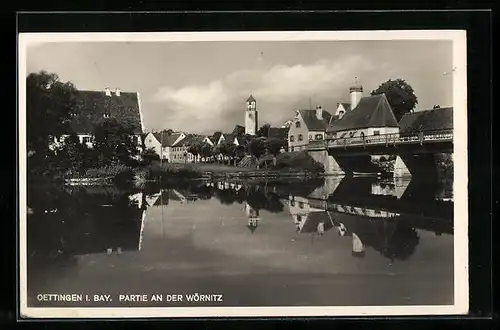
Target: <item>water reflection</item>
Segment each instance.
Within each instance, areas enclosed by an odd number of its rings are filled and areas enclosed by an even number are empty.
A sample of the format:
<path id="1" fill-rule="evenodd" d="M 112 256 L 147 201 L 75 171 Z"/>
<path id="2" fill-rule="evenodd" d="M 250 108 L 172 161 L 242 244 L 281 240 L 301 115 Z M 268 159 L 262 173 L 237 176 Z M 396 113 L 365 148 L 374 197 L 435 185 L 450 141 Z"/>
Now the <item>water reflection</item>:
<path id="1" fill-rule="evenodd" d="M 249 286 L 243 274 L 259 276 L 288 276 L 287 284 L 312 282 L 293 294 L 286 293 L 292 304 L 347 304 L 343 297 L 334 298 L 315 291 L 309 286 L 318 281 L 337 290 L 336 281 L 328 281 L 324 276 L 335 278 L 343 273 L 372 278 L 369 274 L 378 273 L 391 274 L 384 267 L 389 265 L 403 276 L 417 276 L 419 272 L 427 272 L 438 278 L 453 274 L 453 208 L 452 183 L 420 184 L 406 181 L 371 178 L 327 178 L 323 180 L 304 182 L 267 182 L 256 184 L 237 182 L 188 182 L 170 187 L 149 186 L 142 191 L 125 191 L 114 188 L 76 188 L 32 187 L 28 196 L 28 205 L 31 211 L 28 217 L 28 291 L 32 294 L 30 304 L 36 304 L 32 297 L 39 291 L 74 291 L 67 287 L 73 285 L 86 289 L 103 290 L 125 283 L 130 276 L 152 276 L 164 285 L 179 285 L 179 278 L 187 285 L 201 286 L 189 277 L 203 278 L 221 277 L 221 285 L 215 278 L 212 285 L 227 287 L 229 278 L 241 277 L 241 283 L 235 279 L 231 286 Z M 253 286 L 238 299 L 229 300 L 227 304 L 267 305 L 286 304 L 277 297 L 266 297 L 264 301 L 253 295 L 266 293 Z M 452 286 L 441 285 L 440 290 L 448 290 L 439 297 L 432 294 L 434 285 L 424 282 L 423 287 L 433 287 L 425 296 L 415 293 L 410 294 L 413 298 L 405 303 L 449 300 L 453 295 Z M 116 277 L 116 283 L 99 284 L 93 271 Z M 375 298 L 361 295 L 353 304 L 384 304 Z M 131 286 L 139 291 L 156 282 L 152 280 L 146 284 L 135 283 Z M 387 304 L 401 303 L 400 298 L 388 297 Z M 411 280 L 405 280 L 398 285 L 410 288 Z M 270 286 L 273 280 L 260 289 L 279 290 Z M 304 298 L 312 289 L 317 295 Z M 113 272 L 115 264 L 121 271 Z M 351 285 L 359 281 L 352 279 Z"/>

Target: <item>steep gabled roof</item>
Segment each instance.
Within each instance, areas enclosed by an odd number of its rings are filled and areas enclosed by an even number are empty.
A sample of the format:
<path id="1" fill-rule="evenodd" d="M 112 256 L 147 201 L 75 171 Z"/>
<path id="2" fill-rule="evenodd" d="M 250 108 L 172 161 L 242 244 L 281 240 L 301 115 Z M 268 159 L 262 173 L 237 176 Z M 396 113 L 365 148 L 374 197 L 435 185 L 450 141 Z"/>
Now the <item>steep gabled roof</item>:
<path id="1" fill-rule="evenodd" d="M 245 127 L 241 125 L 236 125 L 232 132 L 232 134 L 238 135 L 243 134 L 245 134 Z"/>
<path id="2" fill-rule="evenodd" d="M 256 102 L 255 98 L 254 98 L 251 94 L 247 100 L 247 102 Z"/>
<path id="3" fill-rule="evenodd" d="M 138 97 L 137 93 L 121 92 L 120 96 L 116 96 L 113 92 L 111 96 L 106 96 L 105 91 L 78 91 L 75 115 L 71 121 L 71 127 L 76 134 L 92 134 L 97 124 L 109 115 L 110 118 L 115 118 L 121 124 L 131 129 L 134 134 L 139 134 L 143 133 L 141 121 L 141 116 Z"/>
<path id="4" fill-rule="evenodd" d="M 339 120 L 333 122 L 327 130 L 329 132 L 334 132 L 372 127 L 399 127 L 398 123 L 384 93 L 377 95 L 361 98 L 359 104 L 352 110 L 348 112 Z"/>
<path id="5" fill-rule="evenodd" d="M 422 131 L 446 129 L 453 129 L 453 107 L 447 107 L 445 108 L 441 108 L 419 111 L 405 114 L 401 119 L 399 123 L 400 129 L 400 133 L 412 133 Z"/>
<path id="6" fill-rule="evenodd" d="M 193 134 L 187 134 L 186 137 L 181 140 L 176 144 L 174 145 L 177 147 L 190 146 L 195 143 L 200 142 L 201 144 L 202 140 L 203 142 L 204 136 Z"/>
<path id="7" fill-rule="evenodd" d="M 251 137 L 247 135 L 237 135 L 239 136 L 235 136 L 236 141 L 237 139 L 238 145 L 244 145 L 251 140 Z"/>
<path id="8" fill-rule="evenodd" d="M 234 140 L 236 136 L 235 134 L 223 133 L 222 135 L 224 139 L 224 141 L 227 141 L 234 142 Z"/>
<path id="9" fill-rule="evenodd" d="M 163 147 L 168 147 L 172 146 L 182 133 L 175 133 L 169 134 L 158 132 L 153 133 L 153 134 L 158 141 L 162 146 Z"/>
<path id="10" fill-rule="evenodd" d="M 217 143 L 219 139 L 222 134 L 222 132 L 215 132 L 210 138 L 211 141 L 215 144 Z"/>
<path id="11" fill-rule="evenodd" d="M 323 109 L 322 118 L 324 119 L 318 119 L 316 116 L 316 110 L 298 110 L 301 115 L 307 127 L 310 131 L 321 131 L 325 130 L 328 126 L 329 120 L 330 122 L 331 115 L 328 111 L 324 110 Z"/>

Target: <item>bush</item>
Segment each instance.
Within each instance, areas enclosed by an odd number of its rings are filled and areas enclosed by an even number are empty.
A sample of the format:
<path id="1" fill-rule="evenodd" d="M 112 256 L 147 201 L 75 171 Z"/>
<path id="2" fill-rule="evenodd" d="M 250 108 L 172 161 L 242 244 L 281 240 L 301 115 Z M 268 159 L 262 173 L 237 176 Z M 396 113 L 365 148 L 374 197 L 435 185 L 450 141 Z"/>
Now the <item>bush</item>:
<path id="1" fill-rule="evenodd" d="M 324 166 L 316 161 L 305 151 L 301 151 L 299 152 L 287 152 L 279 154 L 276 158 L 276 166 L 273 167 L 276 169 L 302 170 L 320 173 L 324 173 Z"/>

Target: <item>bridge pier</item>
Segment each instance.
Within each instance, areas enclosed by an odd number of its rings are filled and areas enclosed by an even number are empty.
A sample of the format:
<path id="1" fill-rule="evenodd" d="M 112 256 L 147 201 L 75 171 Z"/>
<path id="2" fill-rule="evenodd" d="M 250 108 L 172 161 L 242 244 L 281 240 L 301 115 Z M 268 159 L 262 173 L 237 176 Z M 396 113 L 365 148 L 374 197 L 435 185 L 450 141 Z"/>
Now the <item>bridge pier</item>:
<path id="1" fill-rule="evenodd" d="M 398 155 L 396 159 L 394 170 L 394 177 L 402 178 L 406 177 L 410 177 L 413 179 L 425 180 L 426 181 L 433 180 L 437 178 L 437 168 L 435 160 L 433 154 L 419 154 L 415 155 L 409 154 L 405 154 L 403 155 Z"/>
<path id="2" fill-rule="evenodd" d="M 325 171 L 325 175 L 333 175 L 344 176 L 345 172 L 334 157 L 328 154 L 325 148 L 324 150 L 311 150 L 307 153 L 316 161 L 324 166 Z"/>

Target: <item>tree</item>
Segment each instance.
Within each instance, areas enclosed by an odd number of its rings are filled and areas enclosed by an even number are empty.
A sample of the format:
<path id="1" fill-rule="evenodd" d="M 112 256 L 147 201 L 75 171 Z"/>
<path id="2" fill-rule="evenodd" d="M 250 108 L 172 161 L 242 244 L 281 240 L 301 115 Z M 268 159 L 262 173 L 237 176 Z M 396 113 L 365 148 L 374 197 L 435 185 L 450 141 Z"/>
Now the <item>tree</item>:
<path id="1" fill-rule="evenodd" d="M 394 80 L 389 79 L 389 80 L 379 85 L 377 89 L 371 92 L 371 96 L 380 94 L 385 93 L 388 101 L 398 122 L 404 115 L 414 109 L 418 101 L 413 89 L 406 81 L 402 79 L 398 79 Z"/>
<path id="2" fill-rule="evenodd" d="M 98 123 L 93 134 L 95 138 L 94 144 L 94 148 L 98 155 L 98 162 L 102 165 L 113 165 L 121 163 L 122 164 L 129 165 L 132 161 L 133 157 L 138 154 L 138 149 L 131 137 L 132 131 L 130 127 L 124 127 L 115 118 L 107 118 Z"/>
<path id="3" fill-rule="evenodd" d="M 201 155 L 202 142 L 193 142 L 189 147 L 187 151 L 195 156 L 195 161 L 197 157 Z"/>
<path id="4" fill-rule="evenodd" d="M 69 82 L 61 82 L 56 74 L 43 71 L 37 73 L 31 73 L 26 79 L 26 110 L 27 148 L 31 156 L 28 164 L 30 171 L 36 168 L 42 168 L 51 167 L 46 161 L 54 155 L 49 148 L 49 142 L 51 138 L 58 137 L 71 132 L 70 125 L 70 120 L 74 111 L 78 92 L 73 84 Z"/>
<path id="5" fill-rule="evenodd" d="M 212 152 L 212 147 L 209 143 L 205 142 L 201 145 L 200 150 L 200 154 L 205 160 L 209 157 L 211 157 L 213 153 Z"/>
<path id="6" fill-rule="evenodd" d="M 265 138 L 269 137 L 270 126 L 271 125 L 266 123 L 260 127 L 256 133 L 257 136 L 260 137 L 265 137 Z"/>
<path id="7" fill-rule="evenodd" d="M 273 155 L 273 164 L 275 167 L 276 163 L 276 156 L 281 153 L 281 149 L 285 147 L 287 143 L 283 140 L 278 138 L 270 138 L 266 140 L 266 149 L 269 153 Z"/>
<path id="8" fill-rule="evenodd" d="M 266 148 L 265 144 L 263 140 L 259 138 L 250 141 L 247 146 L 247 152 L 257 158 L 258 158 L 265 153 Z"/>
<path id="9" fill-rule="evenodd" d="M 155 161 L 157 161 L 161 158 L 160 157 L 156 152 L 154 148 L 146 148 L 148 149 L 144 149 L 141 155 L 143 164 L 148 165 L 149 165 Z"/>

